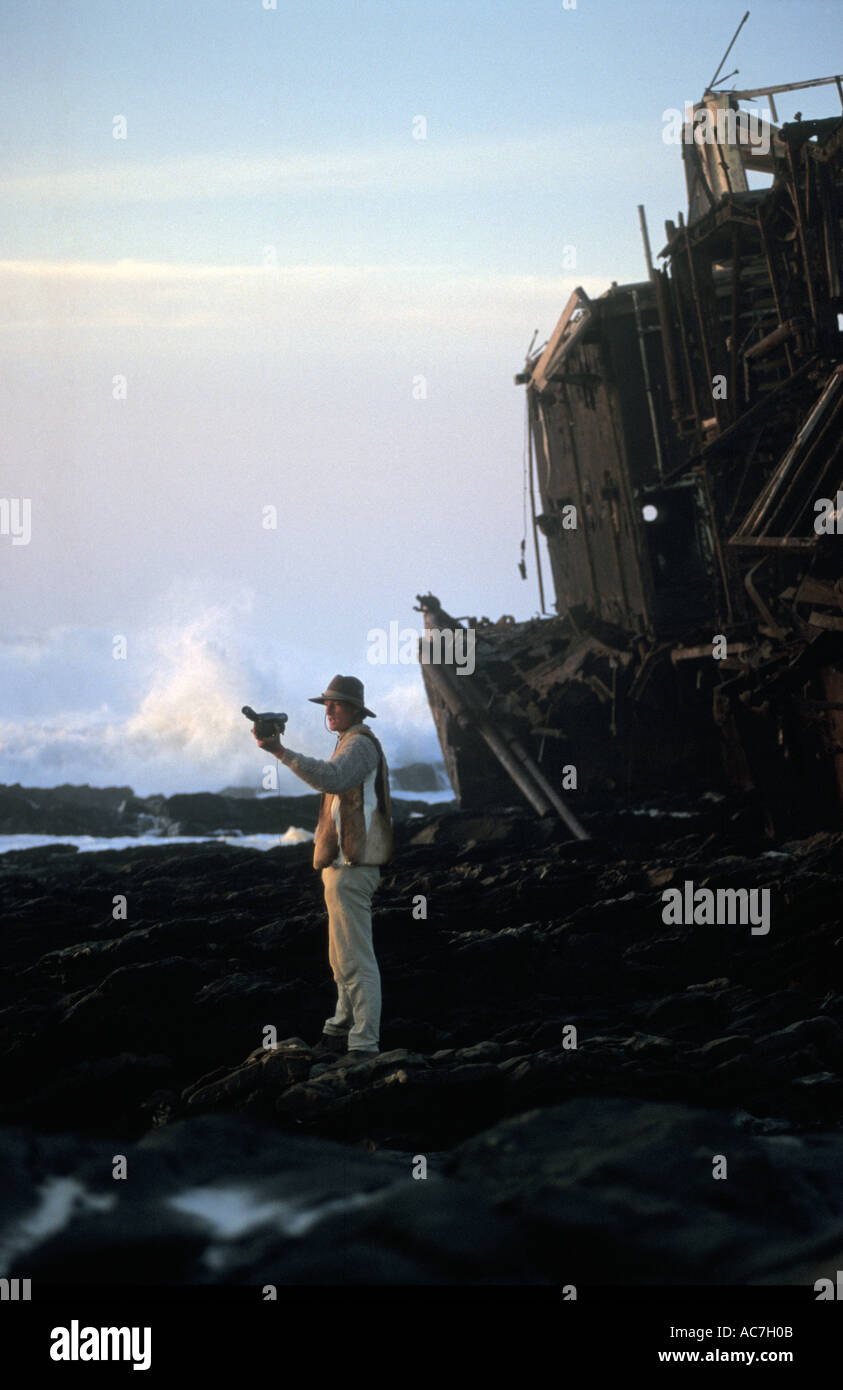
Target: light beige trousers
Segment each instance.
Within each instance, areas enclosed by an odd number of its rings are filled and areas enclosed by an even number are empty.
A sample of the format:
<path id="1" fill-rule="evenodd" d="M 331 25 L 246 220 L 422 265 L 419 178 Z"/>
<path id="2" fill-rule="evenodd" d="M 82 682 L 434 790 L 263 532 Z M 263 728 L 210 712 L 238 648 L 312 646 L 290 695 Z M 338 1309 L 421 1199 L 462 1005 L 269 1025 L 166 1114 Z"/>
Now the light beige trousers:
<path id="1" fill-rule="evenodd" d="M 373 945 L 371 905 L 373 894 L 380 880 L 380 870 L 377 866 L 346 865 L 322 869 L 322 877 L 329 918 L 329 960 L 338 993 L 336 1013 L 323 1024 L 323 1032 L 330 1034 L 348 1033 L 348 1050 L 378 1049 L 381 1011 L 381 980 Z"/>

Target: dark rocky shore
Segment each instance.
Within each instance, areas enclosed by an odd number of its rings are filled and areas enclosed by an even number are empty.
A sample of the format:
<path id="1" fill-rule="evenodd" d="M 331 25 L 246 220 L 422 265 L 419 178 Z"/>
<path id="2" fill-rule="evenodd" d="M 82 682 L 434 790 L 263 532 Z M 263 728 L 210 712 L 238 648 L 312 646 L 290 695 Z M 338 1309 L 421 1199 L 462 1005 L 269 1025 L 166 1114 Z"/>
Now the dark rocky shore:
<path id="1" fill-rule="evenodd" d="M 267 795 L 259 797 L 251 787 L 229 787 L 220 792 L 202 792 L 138 797 L 130 786 L 93 787 L 86 785 L 63 784 L 54 788 L 26 787 L 19 784 L 0 784 L 0 834 L 83 835 L 109 837 L 152 835 L 164 837 L 213 835 L 222 832 L 277 834 L 279 825 L 315 830 L 320 796 L 316 792 L 298 796 Z M 429 764 L 412 764 L 392 772 L 393 788 L 419 792 L 419 800 L 395 799 L 394 818 L 400 822 L 428 809 L 423 797 L 425 791 L 439 790 L 445 779 Z"/>
<path id="2" fill-rule="evenodd" d="M 3 1273 L 95 1283 L 172 1283 L 810 1283 L 843 1267 L 843 1016 L 842 833 L 772 846 L 749 808 L 706 799 L 668 814 L 583 813 L 595 839 L 574 843 L 561 826 L 509 810 L 481 817 L 449 812 L 397 826 L 398 852 L 376 895 L 375 936 L 385 995 L 380 1057 L 349 1068 L 317 1062 L 309 1051 L 333 1005 L 321 888 L 308 845 L 258 852 L 212 843 L 85 853 L 61 845 L 0 856 L 0 891 L 4 907 L 0 1005 Z M 755 936 L 748 925 L 665 925 L 661 892 L 689 880 L 697 887 L 770 889 L 770 931 Z M 112 1179 L 113 1155 L 127 1155 L 128 1181 Z M 49 1197 L 53 1218 L 29 1225 Z M 718 1155 L 726 1159 L 728 1177 L 713 1178 Z"/>

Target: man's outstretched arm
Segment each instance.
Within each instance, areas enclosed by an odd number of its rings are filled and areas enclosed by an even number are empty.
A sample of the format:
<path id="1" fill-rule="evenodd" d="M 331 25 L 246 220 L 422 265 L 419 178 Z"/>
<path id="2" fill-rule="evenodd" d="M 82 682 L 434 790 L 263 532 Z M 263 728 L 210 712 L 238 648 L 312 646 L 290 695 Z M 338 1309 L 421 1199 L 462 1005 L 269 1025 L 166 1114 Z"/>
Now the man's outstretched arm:
<path id="1" fill-rule="evenodd" d="M 261 746 L 272 752 L 303 781 L 317 790 L 330 793 L 337 793 L 361 784 L 370 773 L 374 771 L 378 763 L 378 751 L 373 741 L 365 735 L 349 739 L 347 747 L 333 760 L 320 760 L 297 753 L 284 747 L 279 739 L 259 740 Z"/>

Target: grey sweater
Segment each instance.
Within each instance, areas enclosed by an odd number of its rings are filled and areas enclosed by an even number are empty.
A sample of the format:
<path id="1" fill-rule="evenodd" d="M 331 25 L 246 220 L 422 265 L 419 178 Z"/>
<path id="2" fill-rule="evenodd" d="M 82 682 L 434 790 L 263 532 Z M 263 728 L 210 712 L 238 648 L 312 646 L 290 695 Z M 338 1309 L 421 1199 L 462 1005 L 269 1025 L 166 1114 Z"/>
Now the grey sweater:
<path id="1" fill-rule="evenodd" d="M 353 724 L 350 729 L 341 734 L 334 754 L 330 760 L 314 759 L 285 748 L 279 759 L 302 780 L 319 791 L 330 793 L 339 793 L 361 784 L 376 771 L 379 759 L 378 749 L 369 737 L 353 737 L 353 731 L 362 726 Z"/>

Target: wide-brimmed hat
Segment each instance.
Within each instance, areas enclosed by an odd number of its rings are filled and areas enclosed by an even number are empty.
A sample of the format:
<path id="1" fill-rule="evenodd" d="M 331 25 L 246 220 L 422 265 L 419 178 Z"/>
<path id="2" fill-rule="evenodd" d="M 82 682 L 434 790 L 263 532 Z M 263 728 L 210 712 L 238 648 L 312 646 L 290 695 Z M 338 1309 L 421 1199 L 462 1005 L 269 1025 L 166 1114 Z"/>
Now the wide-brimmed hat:
<path id="1" fill-rule="evenodd" d="M 324 704 L 330 701 L 342 701 L 352 704 L 361 708 L 364 715 L 371 717 L 378 717 L 364 705 L 364 686 L 360 680 L 352 676 L 337 675 L 332 679 L 327 688 L 319 697 L 308 697 L 310 702 Z"/>

